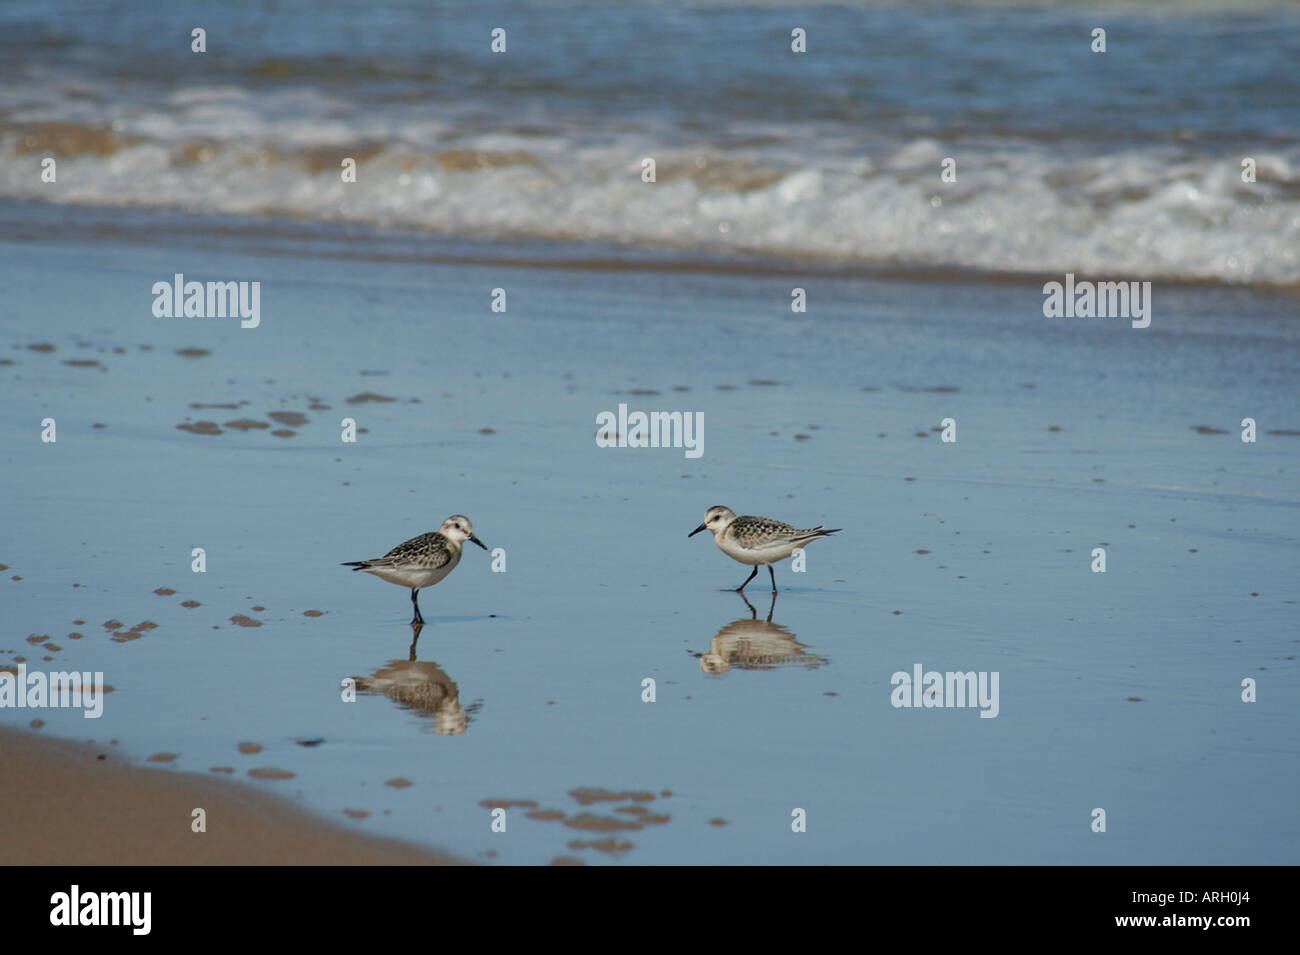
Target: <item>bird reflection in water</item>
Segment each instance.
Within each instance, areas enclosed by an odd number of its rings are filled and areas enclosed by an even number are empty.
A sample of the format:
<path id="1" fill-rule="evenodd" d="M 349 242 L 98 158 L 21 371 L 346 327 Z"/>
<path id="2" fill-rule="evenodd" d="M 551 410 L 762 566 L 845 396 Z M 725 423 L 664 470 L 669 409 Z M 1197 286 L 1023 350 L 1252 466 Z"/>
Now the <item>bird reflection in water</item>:
<path id="1" fill-rule="evenodd" d="M 758 620 L 755 606 L 741 592 L 740 597 L 749 610 L 749 615 L 726 625 L 713 637 L 708 651 L 698 655 L 701 669 L 708 674 L 721 674 L 733 668 L 746 669 L 773 669 L 784 666 L 795 666 L 812 669 L 828 662 L 826 658 L 805 652 L 806 648 L 787 628 L 771 622 L 777 596 L 773 593 L 766 620 Z"/>
<path id="2" fill-rule="evenodd" d="M 357 690 L 385 695 L 402 707 L 423 716 L 432 718 L 435 732 L 441 735 L 459 735 L 466 733 L 471 715 L 482 704 L 476 703 L 465 709 L 460 703 L 458 686 L 435 662 L 416 660 L 416 649 L 423 624 L 412 623 L 413 639 L 407 660 L 394 660 L 368 677 L 356 677 Z"/>

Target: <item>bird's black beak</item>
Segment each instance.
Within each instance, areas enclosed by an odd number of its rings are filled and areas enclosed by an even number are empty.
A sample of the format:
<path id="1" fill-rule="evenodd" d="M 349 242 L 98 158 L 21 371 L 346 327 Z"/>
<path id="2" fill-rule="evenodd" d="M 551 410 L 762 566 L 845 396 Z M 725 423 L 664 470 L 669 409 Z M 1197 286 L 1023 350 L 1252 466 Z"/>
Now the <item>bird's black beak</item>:
<path id="1" fill-rule="evenodd" d="M 694 530 L 688 534 L 688 538 L 706 529 L 706 525 L 703 523 Z"/>
<path id="2" fill-rule="evenodd" d="M 468 539 L 486 551 L 488 549 L 486 545 L 478 539 L 475 535 L 471 534 Z"/>

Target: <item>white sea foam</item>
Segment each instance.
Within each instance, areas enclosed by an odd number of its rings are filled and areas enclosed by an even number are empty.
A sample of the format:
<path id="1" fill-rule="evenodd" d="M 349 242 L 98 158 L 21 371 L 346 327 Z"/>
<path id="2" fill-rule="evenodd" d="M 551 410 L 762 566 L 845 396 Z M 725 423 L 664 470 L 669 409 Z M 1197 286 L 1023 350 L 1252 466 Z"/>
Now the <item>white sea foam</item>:
<path id="1" fill-rule="evenodd" d="M 543 237 L 826 260 L 885 266 L 1049 273 L 1124 274 L 1153 279 L 1288 284 L 1300 282 L 1300 153 L 1293 146 L 1256 151 L 1258 182 L 1242 183 L 1238 154 L 1208 148 L 1138 145 L 1066 154 L 1038 143 L 994 139 L 953 146 L 930 136 L 899 142 L 855 142 L 842 128 L 820 138 L 816 126 L 718 130 L 711 141 L 683 142 L 682 133 L 631 127 L 593 131 L 555 124 L 543 135 L 514 117 L 511 128 L 490 129 L 443 111 L 436 117 L 399 109 L 366 111 L 304 87 L 257 93 L 227 85 L 174 91 L 166 100 L 134 104 L 121 95 L 106 120 L 80 96 L 30 97 L 15 107 L 0 134 L 0 196 L 58 202 L 186 209 L 211 213 L 263 214 L 425 229 L 473 237 Z M 52 121 L 91 133 L 108 125 L 112 147 L 63 149 L 57 184 L 43 183 L 34 172 Z M 358 156 L 358 182 L 341 182 L 339 158 Z M 957 182 L 940 182 L 940 161 L 950 154 L 958 159 Z M 656 158 L 657 182 L 641 181 L 641 159 Z"/>

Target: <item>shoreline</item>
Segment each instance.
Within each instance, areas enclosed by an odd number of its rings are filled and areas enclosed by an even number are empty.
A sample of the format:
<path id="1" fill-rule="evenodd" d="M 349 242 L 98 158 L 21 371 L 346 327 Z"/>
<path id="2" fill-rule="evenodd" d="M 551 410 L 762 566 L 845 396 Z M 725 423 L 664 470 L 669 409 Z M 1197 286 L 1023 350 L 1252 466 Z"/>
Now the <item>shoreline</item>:
<path id="1" fill-rule="evenodd" d="M 0 812 L 22 825 L 11 827 L 0 846 L 0 864 L 11 865 L 455 865 L 470 864 L 452 856 L 398 841 L 358 833 L 298 807 L 288 798 L 259 792 L 243 784 L 187 772 L 149 770 L 112 755 L 112 747 L 42 737 L 36 733 L 0 726 L 0 750 L 4 751 L 5 783 L 0 786 Z M 191 832 L 191 811 L 199 805 L 207 811 L 207 832 Z"/>
<path id="2" fill-rule="evenodd" d="M 1244 292 L 1291 298 L 1300 293 L 1300 282 L 1225 279 L 1220 277 L 1177 275 L 1127 268 L 1096 270 L 1081 265 L 1060 271 L 1040 269 L 990 269 L 947 263 L 911 263 L 810 253 L 787 255 L 742 248 L 712 250 L 696 246 L 655 243 L 634 246 L 579 237 L 462 235 L 404 225 L 388 226 L 362 222 L 265 214 L 193 211 L 160 206 L 60 203 L 28 198 L 0 197 L 0 225 L 13 243 L 128 243 L 156 247 L 163 243 L 193 250 L 229 252 L 232 239 L 241 242 L 238 252 L 269 256 L 396 265 L 504 268 L 528 270 L 620 274 L 694 275 L 724 279 L 758 278 L 929 284 L 958 287 L 1038 287 L 1072 272 L 1080 278 L 1153 282 L 1168 290 Z M 49 218 L 36 224 L 25 213 L 36 209 Z"/>
<path id="3" fill-rule="evenodd" d="M 1300 331 L 1277 293 L 1186 290 L 1159 300 L 1152 327 L 1046 320 L 1037 289 L 814 282 L 808 315 L 790 318 L 789 284 L 767 278 L 630 280 L 626 274 L 408 265 L 273 255 L 240 240 L 145 245 L 99 239 L 4 247 L 13 275 L 0 378 L 14 397 L 0 414 L 14 466 L 0 483 L 18 504 L 0 561 L 9 640 L 0 641 L 0 663 L 103 673 L 112 692 L 100 724 L 52 711 L 41 736 L 121 741 L 122 759 L 176 753 L 163 788 L 214 765 L 275 766 L 297 779 L 258 789 L 347 828 L 499 865 L 544 865 L 562 858 L 611 865 L 906 863 L 922 844 L 943 864 L 1226 864 L 1291 860 L 1294 799 L 1295 707 L 1275 690 L 1293 675 L 1296 440 L 1294 389 Z M 449 513 L 470 514 L 485 541 L 510 553 L 505 575 L 478 551 L 421 602 L 430 621 L 411 665 L 408 594 L 378 580 L 346 586 L 345 562 L 434 527 Z M 688 533 L 711 504 L 847 530 L 811 551 L 806 577 L 778 566 L 779 599 L 722 593 L 749 572 Z M 886 689 L 891 674 L 919 662 L 940 670 L 997 672 L 1006 697 L 996 720 L 961 711 L 895 712 Z M 181 271 L 188 279 L 258 279 L 264 288 L 262 324 L 154 319 L 150 286 Z M 702 459 L 676 449 L 599 448 L 596 414 L 624 404 L 702 414 L 708 425 Z M 700 660 L 739 637 L 797 641 L 804 654 L 767 669 L 707 673 Z M 184 847 L 193 806 L 207 807 L 209 842 L 230 831 L 208 781 L 142 830 L 166 820 Z M 12 828 L 38 813 L 57 817 L 40 859 L 61 861 L 63 795 L 42 799 L 25 781 Z M 1124 839 L 1098 839 L 1070 807 L 1123 798 Z M 408 681 L 345 704 L 335 688 L 344 677 L 391 676 L 398 665 Z M 1275 687 L 1258 707 L 1224 691 L 1225 675 Z M 927 776 L 937 763 L 972 784 L 957 804 Z M 70 839 L 91 844 L 119 831 L 109 811 Z M 75 767 L 63 787 L 96 802 L 94 769 Z M 818 824 L 791 840 L 790 811 L 814 801 Z M 490 830 L 487 809 L 509 805 L 509 835 Z M 657 680 L 659 700 L 650 707 L 628 675 Z M 339 441 L 344 415 L 368 430 L 355 445 Z M 33 426 L 57 416 L 59 443 L 43 444 Z M 1262 431 L 1254 446 L 1234 432 L 1247 413 Z M 1088 568 L 1093 547 L 1109 549 L 1107 577 Z M 240 740 L 265 746 L 255 763 L 231 753 Z M 509 313 L 488 310 L 495 287 L 509 289 Z M 949 416 L 961 441 L 945 445 L 934 430 Z M 191 546 L 206 549 L 207 572 L 193 573 Z"/>

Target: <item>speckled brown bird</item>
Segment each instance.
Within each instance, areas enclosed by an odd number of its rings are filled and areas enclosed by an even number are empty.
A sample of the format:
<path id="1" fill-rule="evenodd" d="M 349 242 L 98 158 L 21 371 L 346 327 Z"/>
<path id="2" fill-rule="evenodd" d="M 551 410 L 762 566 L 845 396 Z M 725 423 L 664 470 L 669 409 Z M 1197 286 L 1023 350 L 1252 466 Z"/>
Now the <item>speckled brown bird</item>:
<path id="1" fill-rule="evenodd" d="M 424 624 L 418 603 L 418 590 L 438 583 L 454 569 L 461 559 L 463 541 L 468 540 L 485 549 L 489 549 L 473 534 L 471 520 L 463 515 L 453 515 L 445 520 L 438 531 L 423 534 L 402 543 L 382 557 L 368 560 L 342 563 L 358 571 L 365 571 L 392 583 L 410 588 L 414 614 L 412 624 Z"/>
<path id="2" fill-rule="evenodd" d="M 807 544 L 835 533 L 841 529 L 826 529 L 822 526 L 809 529 L 801 529 L 770 518 L 744 515 L 738 516 L 726 506 L 715 506 L 708 509 L 703 523 L 690 533 L 688 537 L 705 530 L 711 531 L 718 546 L 724 553 L 741 563 L 755 566 L 750 575 L 736 590 L 740 592 L 757 575 L 759 566 L 768 565 L 773 594 L 777 592 L 772 564 L 789 557 Z"/>

